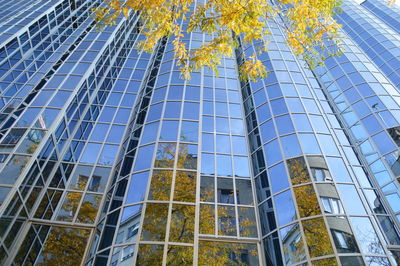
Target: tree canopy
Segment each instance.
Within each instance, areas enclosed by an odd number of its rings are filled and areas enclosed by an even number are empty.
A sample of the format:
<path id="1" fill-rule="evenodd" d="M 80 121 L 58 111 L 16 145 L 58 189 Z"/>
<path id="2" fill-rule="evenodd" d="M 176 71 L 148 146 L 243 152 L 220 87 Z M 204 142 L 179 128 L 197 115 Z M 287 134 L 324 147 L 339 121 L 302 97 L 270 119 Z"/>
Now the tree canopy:
<path id="1" fill-rule="evenodd" d="M 254 42 L 260 42 L 254 54 L 245 58 L 240 70 L 243 77 L 253 80 L 267 75 L 267 69 L 257 57 L 257 54 L 267 50 L 268 37 L 269 33 L 267 25 L 268 21 L 273 19 L 281 23 L 285 22 L 283 27 L 287 32 L 287 42 L 296 55 L 303 55 L 312 66 L 321 63 L 326 56 L 331 56 L 340 52 L 339 46 L 329 44 L 340 44 L 339 31 L 340 26 L 333 17 L 340 7 L 340 0 L 276 0 L 272 2 L 267 0 L 209 0 L 205 1 L 187 0 L 108 0 L 105 6 L 99 7 L 94 10 L 94 18 L 100 28 L 115 24 L 118 17 L 123 14 L 126 18 L 134 12 L 140 12 L 142 20 L 142 33 L 147 37 L 138 43 L 138 49 L 151 52 L 162 37 L 172 37 L 176 61 L 184 78 L 189 79 L 191 71 L 206 67 L 216 71 L 222 57 L 231 56 L 239 44 L 238 37 L 242 44 Z M 184 40 L 187 34 L 195 31 L 208 34 L 212 37 L 198 48 L 189 49 Z"/>

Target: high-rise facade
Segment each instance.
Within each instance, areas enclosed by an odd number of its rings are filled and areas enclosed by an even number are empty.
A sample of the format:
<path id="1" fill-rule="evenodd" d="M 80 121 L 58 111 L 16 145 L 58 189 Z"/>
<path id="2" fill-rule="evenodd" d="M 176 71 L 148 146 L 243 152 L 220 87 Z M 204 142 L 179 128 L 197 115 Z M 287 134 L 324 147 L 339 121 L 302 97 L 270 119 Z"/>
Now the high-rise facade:
<path id="1" fill-rule="evenodd" d="M 217 75 L 206 69 L 192 73 L 191 80 L 183 81 L 174 60 L 172 40 L 163 38 L 151 54 L 139 53 L 135 48 L 136 42 L 142 39 L 139 17 L 133 14 L 127 19 L 121 17 L 115 25 L 98 32 L 90 16 L 92 8 L 101 4 L 101 0 L 36 0 L 16 1 L 0 0 L 0 224 L 0 265 L 180 265 L 400 265 L 400 9 L 395 6 L 388 7 L 384 0 L 368 0 L 361 3 L 345 1 L 337 18 L 343 26 L 343 54 L 326 60 L 324 65 L 311 70 L 305 61 L 293 54 L 286 43 L 281 21 L 269 21 L 269 51 L 259 55 L 269 72 L 268 77 L 254 82 L 243 82 L 237 70 L 244 58 L 252 54 L 258 43 L 240 45 L 233 57 L 223 58 Z M 211 37 L 194 31 L 183 38 L 189 48 L 197 48 Z"/>

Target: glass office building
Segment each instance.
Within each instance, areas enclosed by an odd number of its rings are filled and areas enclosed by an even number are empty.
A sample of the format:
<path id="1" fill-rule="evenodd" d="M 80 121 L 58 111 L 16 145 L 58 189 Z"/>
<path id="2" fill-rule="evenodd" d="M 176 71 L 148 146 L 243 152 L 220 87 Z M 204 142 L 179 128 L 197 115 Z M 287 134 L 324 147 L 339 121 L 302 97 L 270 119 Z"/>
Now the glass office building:
<path id="1" fill-rule="evenodd" d="M 135 45 L 143 36 L 140 31 L 140 18 L 134 14 L 99 32 L 91 17 L 92 8 L 101 5 L 101 0 L 34 0 L 18 1 L 0 0 L 0 265 L 316 265 L 400 265 L 400 10 L 397 6 L 387 7 L 384 0 L 369 0 L 359 3 L 347 0 L 337 18 L 343 26 L 343 54 L 326 60 L 325 65 L 310 70 L 306 62 L 294 55 L 286 43 L 281 21 L 269 21 L 269 51 L 258 56 L 269 69 L 268 77 L 254 82 L 243 82 L 237 68 L 261 43 L 241 44 L 232 57 L 223 57 L 218 75 L 206 69 L 193 73 L 189 82 L 181 79 L 179 69 L 174 62 L 172 39 L 163 38 L 151 54 L 137 52 Z M 184 36 L 185 43 L 193 50 L 212 37 L 196 31 Z"/>

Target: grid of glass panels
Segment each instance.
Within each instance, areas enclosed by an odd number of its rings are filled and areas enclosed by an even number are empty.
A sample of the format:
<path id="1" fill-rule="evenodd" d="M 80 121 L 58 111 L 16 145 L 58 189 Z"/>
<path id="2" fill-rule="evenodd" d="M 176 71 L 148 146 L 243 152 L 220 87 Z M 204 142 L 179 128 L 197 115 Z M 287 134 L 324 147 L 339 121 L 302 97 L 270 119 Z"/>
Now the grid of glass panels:
<path id="1" fill-rule="evenodd" d="M 2 20 L 0 23 L 0 43 L 5 43 L 8 38 L 9 38 L 25 27 L 32 21 L 36 20 L 38 16 L 40 16 L 50 8 L 62 1 L 56 0 L 47 0 L 43 1 L 33 0 L 21 1 L 23 2 L 16 1 L 12 1 L 2 0 L 0 3 L 1 8 L 0 12 L 0 16 Z"/>
<path id="2" fill-rule="evenodd" d="M 0 76 L 1 98 L 0 105 L 2 109 L 2 113 L 0 117 L 2 135 L 22 112 L 12 112 L 18 109 L 26 107 L 37 93 L 60 66 L 70 52 L 75 46 L 70 44 L 79 41 L 80 32 L 84 31 L 88 26 L 80 26 L 89 15 L 90 9 L 96 6 L 96 1 L 88 1 L 81 3 L 78 8 L 74 8 L 66 1 L 51 8 L 48 14 L 42 15 L 18 36 L 7 43 L 0 50 Z M 71 19 L 76 15 L 76 21 Z"/>
<path id="3" fill-rule="evenodd" d="M 35 152 L 42 140 L 45 134 L 47 133 L 60 110 L 63 104 L 58 97 L 66 97 L 71 94 L 70 89 L 62 88 L 57 94 L 54 86 L 50 87 L 34 100 L 34 96 L 42 89 L 46 80 L 37 79 L 31 83 L 37 86 L 26 85 L 20 98 L 9 105 L 6 108 L 11 114 L 2 128 L 5 135 L 2 139 L 1 156 L 1 165 L 4 173 L 0 173 L 1 179 L 0 183 L 10 187 L 18 178 L 28 160 L 29 156 Z M 86 23 L 78 30 L 78 34 L 66 41 L 71 45 L 69 49 L 62 50 L 57 53 L 58 61 L 47 61 L 48 64 L 61 64 L 70 51 L 75 48 L 75 43 L 87 33 L 83 29 L 87 29 L 90 23 Z M 2 193 L 5 196 L 0 198 L 0 203 L 2 203 L 8 191 L 4 187 Z M 10 156 L 10 152 L 17 153 L 21 153 L 21 155 L 16 156 Z M 7 115 L 7 111 L 2 111 L 3 121 Z M 84 10 L 91 6 L 90 2 L 89 5 L 82 5 L 82 9 Z M 81 14 L 78 9 L 78 14 L 87 18 L 88 13 Z M 32 103 L 33 107 L 26 108 L 28 103 Z M 83 18 L 77 17 L 78 22 Z M 55 67 L 50 70 L 54 73 Z M 61 56 L 65 58 L 62 61 L 60 58 Z M 18 158 L 18 161 L 12 159 Z M 53 45 L 57 45 L 56 41 Z"/>
<path id="4" fill-rule="evenodd" d="M 349 133 L 353 138 L 363 156 L 366 164 L 370 166 L 370 174 L 375 177 L 376 183 L 382 190 L 393 212 L 398 212 L 397 203 L 399 199 L 398 192 L 398 183 L 396 178 L 399 174 L 398 170 L 398 151 L 399 147 L 396 140 L 396 134 L 392 132 L 398 128 L 399 122 L 399 93 L 395 88 L 381 73 L 350 39 L 345 38 L 344 55 L 326 60 L 326 66 L 317 69 L 322 83 L 326 86 L 328 94 L 332 97 L 332 101 L 336 106 L 343 122 L 347 126 Z"/>
<path id="5" fill-rule="evenodd" d="M 86 27 L 90 25 L 85 33 L 82 46 L 73 45 L 74 51 L 65 63 L 69 65 L 69 71 L 60 69 L 54 77 L 62 80 L 68 73 L 73 78 L 90 77 L 81 86 L 75 89 L 72 101 L 61 113 L 65 118 L 55 120 L 57 113 L 53 114 L 51 121 L 56 120 L 58 125 L 40 152 L 38 157 L 26 175 L 20 187 L 20 195 L 13 196 L 25 200 L 25 206 L 17 216 L 21 216 L 27 208 L 30 219 L 39 219 L 59 221 L 66 223 L 74 223 L 93 224 L 107 183 L 109 174 L 121 140 L 125 126 L 128 121 L 138 87 L 134 85 L 141 80 L 142 69 L 132 72 L 131 65 L 126 68 L 121 67 L 127 60 L 131 63 L 136 61 L 137 55 L 133 47 L 137 29 L 132 26 L 137 17 L 133 15 L 129 22 L 120 23 L 118 31 L 116 26 L 101 32 L 85 34 L 93 27 L 93 23 L 87 23 Z M 34 260 L 51 262 L 51 257 L 55 256 L 59 250 L 48 250 L 48 243 L 55 240 L 51 240 L 52 232 L 77 234 L 76 238 L 82 240 L 81 250 L 77 252 L 82 258 L 90 231 L 73 228 L 49 231 L 49 240 L 42 239 L 39 246 L 39 238 L 35 239 L 36 227 L 43 228 L 37 225 L 31 227 L 29 233 L 16 257 L 16 262 L 20 263 L 26 260 Z M 21 221 L 17 219 L 11 227 L 11 220 L 3 214 L 3 232 L 9 228 L 8 236 L 15 236 L 21 228 Z M 68 101 L 66 95 L 57 93 L 47 106 L 54 102 L 59 108 Z M 54 92 L 45 88 L 36 99 L 44 100 L 43 104 L 49 101 Z M 47 124 L 49 118 L 43 115 L 38 118 L 36 125 L 46 124 L 50 128 L 56 125 Z M 17 201 L 10 204 L 6 211 L 10 212 L 18 210 L 21 204 Z M 38 113 L 29 111 L 24 121 L 35 120 Z M 109 132 L 100 127 L 101 123 L 95 124 L 96 119 L 109 128 Z M 98 45 L 87 49 L 83 43 Z M 99 158 L 96 165 L 96 148 L 98 148 Z M 46 86 L 52 87 L 53 78 Z M 67 78 L 64 84 L 72 85 Z M 80 165 L 70 164 L 79 160 Z M 42 189 L 44 185 L 50 188 L 46 190 Z M 64 191 L 67 186 L 72 191 Z M 42 254 L 38 254 L 43 244 Z M 92 142 L 86 143 L 90 136 Z M 48 91 L 53 93 L 46 97 Z M 87 190 L 85 194 L 78 192 Z M 108 37 L 116 36 L 114 40 Z M 97 132 L 89 136 L 92 131 Z M 104 133 L 108 134 L 99 138 Z M 114 93 L 110 93 L 111 88 Z"/>
<path id="6" fill-rule="evenodd" d="M 308 260 L 317 266 L 325 263 L 330 266 L 339 262 L 345 265 L 362 265 L 372 261 L 390 264 L 385 255 L 385 242 L 379 241 L 380 232 L 374 229 L 376 222 L 356 179 L 369 183 L 347 138 L 344 134 L 318 83 L 310 70 L 304 67 L 305 62 L 297 60 L 284 42 L 284 35 L 278 25 L 271 22 L 268 29 L 272 32 L 268 52 L 258 56 L 269 68 L 270 72 L 267 79 L 242 85 L 246 113 L 248 122 L 249 138 L 253 153 L 252 159 L 256 180 L 259 203 L 260 220 L 263 231 L 263 241 L 267 263 L 272 265 L 291 264 L 300 264 Z M 253 47 L 244 47 L 244 53 L 249 56 L 253 53 Z M 379 249 L 373 251 L 369 248 L 377 245 Z M 367 237 L 366 231 L 372 234 Z M 365 254 L 363 259 L 360 254 Z"/>
<path id="7" fill-rule="evenodd" d="M 342 4 L 342 8 L 343 12 L 339 13 L 336 18 L 343 26 L 344 31 L 346 31 L 359 46 L 371 59 L 390 80 L 397 88 L 400 92 L 400 61 L 399 57 L 400 53 L 400 35 L 367 11 L 358 4 L 347 1 Z"/>
<path id="8" fill-rule="evenodd" d="M 0 24 L 0 182 L 0 264 L 54 264 L 63 259 L 75 262 L 87 258 L 87 265 L 165 264 L 214 264 L 281 265 L 286 264 L 341 265 L 388 265 L 400 257 L 392 248 L 400 243 L 393 214 L 400 216 L 398 185 L 395 179 L 400 173 L 398 155 L 399 135 L 399 92 L 382 74 L 387 68 L 382 64 L 379 71 L 349 39 L 345 40 L 346 53 L 316 71 L 321 87 L 303 61 L 296 59 L 284 42 L 284 34 L 280 26 L 271 22 L 269 26 L 272 33 L 270 51 L 259 56 L 271 72 L 266 80 L 239 84 L 237 69 L 243 55 L 239 49 L 236 58 L 224 58 L 218 75 L 208 71 L 194 72 L 190 81 L 183 81 L 173 59 L 171 40 L 164 39 L 152 54 L 138 54 L 133 48 L 136 38 L 142 38 L 134 26 L 136 17 L 132 16 L 129 22 L 122 20 L 100 33 L 93 30 L 94 24 L 86 18 L 99 1 L 26 1 L 16 8 L 13 2 L 0 0 L 1 13 L 15 7 L 13 17 L 6 14 Z M 192 48 L 197 48 L 211 37 L 194 31 L 183 40 Z M 382 23 L 371 29 L 369 23 L 360 23 L 371 33 L 385 27 Z M 379 59 L 394 48 L 385 41 L 383 53 L 373 57 Z M 246 57 L 254 50 L 251 45 L 243 48 Z M 378 43 L 367 51 L 379 48 Z M 357 21 L 352 21 L 348 26 L 353 27 Z"/>
<path id="9" fill-rule="evenodd" d="M 381 0 L 366 0 L 361 3 L 361 6 L 365 8 L 381 20 L 388 26 L 390 27 L 398 33 L 400 33 L 400 9 L 398 6 L 394 5 L 388 6 L 388 2 Z"/>
<path id="10" fill-rule="evenodd" d="M 364 189 L 367 198 L 381 226 L 383 232 L 389 245 L 399 245 L 398 228 L 398 214 L 397 220 L 393 220 L 393 213 L 398 211 L 397 205 L 399 194 L 397 176 L 398 176 L 397 165 L 398 147 L 396 143 L 396 135 L 391 132 L 398 127 L 398 91 L 393 86 L 349 38 L 345 38 L 344 55 L 326 60 L 326 66 L 317 68 L 317 72 L 331 103 L 334 103 L 335 110 L 340 116 L 340 120 L 352 142 L 358 153 L 360 159 L 365 166 L 370 166 L 366 169 L 374 187 L 380 188 L 373 193 L 369 189 Z M 363 187 L 368 188 L 367 184 L 360 182 Z M 394 257 L 399 258 L 394 249 Z M 371 204 L 378 198 L 377 204 Z M 390 214 L 383 217 L 379 214 Z"/>
<path id="11" fill-rule="evenodd" d="M 10 187 L 16 180 L 23 181 L 23 179 L 31 185 L 31 180 L 21 173 L 26 170 L 23 167 L 33 162 L 28 159 L 37 151 L 44 137 L 47 133 L 60 110 L 62 105 L 60 99 L 54 98 L 49 104 L 49 108 L 43 109 L 44 103 L 37 102 L 40 108 L 33 108 L 28 111 L 35 111 L 26 113 L 21 120 L 22 124 L 15 123 L 13 129 L 3 138 L 2 155 L 2 165 L 3 167 L 1 183 L 6 185 L 1 187 L 1 201 L 3 201 L 10 190 L 14 192 L 16 188 Z M 26 192 L 28 192 L 30 187 L 28 187 L 28 191 L 22 187 L 20 196 L 19 192 L 11 194 L 4 205 L 0 208 L 2 212 L 1 221 L 1 235 L 3 246 L 0 247 L 1 257 L 2 260 L 7 258 L 6 249 L 12 250 L 11 247 L 15 241 L 22 241 L 16 237 L 33 206 L 30 204 L 22 205 L 22 200 L 26 200 Z M 28 95 L 20 106 L 19 110 L 15 111 L 8 121 L 7 125 L 3 126 L 3 129 L 11 126 L 26 108 L 26 103 L 30 103 L 38 91 L 34 91 Z M 86 34 L 86 32 L 79 30 L 77 35 L 69 38 L 70 48 L 66 47 L 57 54 L 65 58 L 54 62 L 59 64 L 66 58 L 76 42 Z M 86 9 L 92 5 L 90 1 L 81 7 L 82 10 L 78 10 L 76 14 L 82 15 L 75 18 L 79 21 L 89 14 L 81 11 Z M 84 29 L 88 28 L 90 21 L 80 27 Z M 68 91 L 60 90 L 56 95 L 66 93 L 68 96 Z M 15 149 L 14 153 L 20 153 L 20 155 L 7 156 Z M 37 82 L 43 87 L 44 80 L 38 79 Z M 50 96 L 56 91 L 52 90 L 48 96 Z M 8 158 L 9 159 L 7 165 L 4 161 Z M 50 100 L 48 97 L 42 100 Z M 36 193 L 33 189 L 32 195 Z M 59 9 L 63 6 L 58 6 Z M 36 198 L 32 196 L 29 198 Z"/>
<path id="12" fill-rule="evenodd" d="M 213 72 L 193 72 L 190 81 L 186 82 L 181 79 L 179 69 L 174 63 L 172 40 L 168 40 L 155 51 L 153 65 L 144 87 L 142 101 L 131 133 L 118 178 L 109 193 L 113 195 L 107 207 L 109 212 L 103 226 L 102 233 L 98 241 L 97 256 L 94 264 L 107 262 L 112 265 L 130 263 L 158 265 L 167 264 L 192 264 L 207 265 L 211 259 L 224 263 L 259 264 L 257 224 L 246 144 L 244 135 L 245 129 L 241 108 L 236 63 L 233 58 L 225 58 L 217 78 Z M 198 47 L 209 37 L 196 32 L 184 38 L 190 47 Z M 214 256 L 215 252 L 220 254 L 219 258 Z M 110 253 L 109 245 L 114 245 Z M 141 121 L 142 114 L 145 119 Z"/>

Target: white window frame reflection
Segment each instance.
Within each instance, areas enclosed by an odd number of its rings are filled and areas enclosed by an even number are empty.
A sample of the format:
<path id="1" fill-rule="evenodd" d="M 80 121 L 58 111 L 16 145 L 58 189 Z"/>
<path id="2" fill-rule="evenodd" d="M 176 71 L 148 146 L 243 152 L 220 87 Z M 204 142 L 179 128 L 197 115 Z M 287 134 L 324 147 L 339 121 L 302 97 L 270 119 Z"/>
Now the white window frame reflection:
<path id="1" fill-rule="evenodd" d="M 321 182 L 332 181 L 332 176 L 331 176 L 329 171 L 326 169 L 325 168 L 311 167 L 310 170 L 311 168 L 312 175 L 314 180 L 318 182 Z"/>
<path id="2" fill-rule="evenodd" d="M 321 197 L 321 199 L 325 213 L 334 214 L 343 214 L 344 212 L 342 205 L 339 199 L 335 198 L 327 197 Z"/>

